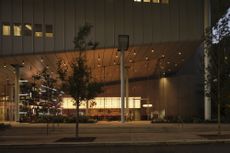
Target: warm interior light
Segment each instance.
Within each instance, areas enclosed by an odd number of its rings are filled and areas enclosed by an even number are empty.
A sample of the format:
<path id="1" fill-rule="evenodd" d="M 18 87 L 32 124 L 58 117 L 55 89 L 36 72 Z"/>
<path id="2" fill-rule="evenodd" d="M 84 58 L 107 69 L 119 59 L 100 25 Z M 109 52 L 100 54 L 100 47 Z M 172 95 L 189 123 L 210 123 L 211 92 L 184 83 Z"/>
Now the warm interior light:
<path id="1" fill-rule="evenodd" d="M 118 58 L 118 54 L 117 51 L 115 57 Z"/>
<path id="2" fill-rule="evenodd" d="M 136 56 L 136 52 L 135 49 L 133 55 Z"/>
<path id="3" fill-rule="evenodd" d="M 95 105 L 89 105 L 89 109 L 112 109 L 121 108 L 121 102 L 120 97 L 97 97 L 93 100 L 95 103 Z M 65 109 L 74 109 L 77 107 L 73 104 L 75 103 L 73 99 L 69 97 L 64 97 L 62 101 L 62 108 Z M 131 108 L 141 108 L 141 100 L 140 102 L 141 97 L 129 97 L 128 101 L 129 101 L 128 107 Z M 87 102 L 83 101 L 80 106 L 80 109 L 86 109 L 86 103 Z M 124 103 L 126 104 L 126 102 Z M 126 105 L 125 106 L 126 109 Z"/>
<path id="4" fill-rule="evenodd" d="M 161 0 L 161 3 L 164 4 L 169 4 L 169 0 Z"/>
<path id="5" fill-rule="evenodd" d="M 11 32 L 10 24 L 3 24 L 2 27 L 2 32 L 3 36 L 10 36 L 10 32 L 11 34 L 10 30 Z"/>
<path id="6" fill-rule="evenodd" d="M 152 3 L 160 3 L 160 0 L 152 0 Z"/>
<path id="7" fill-rule="evenodd" d="M 153 107 L 152 106 L 152 104 L 143 104 L 142 106 L 145 108 Z"/>
<path id="8" fill-rule="evenodd" d="M 101 59 L 99 54 L 97 60 L 100 61 Z"/>
<path id="9" fill-rule="evenodd" d="M 30 30 L 32 31 L 32 26 L 28 24 L 26 24 L 25 27 Z"/>
<path id="10" fill-rule="evenodd" d="M 21 36 L 22 26 L 19 24 L 14 24 L 14 36 Z"/>

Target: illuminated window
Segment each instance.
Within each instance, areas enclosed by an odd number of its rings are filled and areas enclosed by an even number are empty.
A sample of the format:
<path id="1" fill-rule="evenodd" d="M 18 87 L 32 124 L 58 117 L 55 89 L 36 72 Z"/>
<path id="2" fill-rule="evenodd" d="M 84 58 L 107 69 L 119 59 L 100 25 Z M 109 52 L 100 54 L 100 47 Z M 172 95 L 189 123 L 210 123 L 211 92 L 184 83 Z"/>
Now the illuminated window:
<path id="1" fill-rule="evenodd" d="M 134 2 L 141 2 L 143 0 L 134 0 Z"/>
<path id="2" fill-rule="evenodd" d="M 89 104 L 89 109 L 117 109 L 121 108 L 121 102 L 120 97 L 96 97 L 94 100 L 95 104 L 91 106 Z M 75 109 L 76 107 L 74 103 L 75 103 L 73 99 L 69 97 L 64 97 L 63 99 L 62 108 L 67 109 Z M 141 100 L 140 102 L 141 97 L 129 97 L 129 102 L 128 107 L 131 108 L 141 108 Z M 86 107 L 86 102 L 84 101 L 82 101 L 80 107 L 80 109 L 85 109 Z M 125 107 L 126 109 L 126 104 Z"/>
<path id="3" fill-rule="evenodd" d="M 161 3 L 164 4 L 168 4 L 169 2 L 169 0 L 161 0 Z"/>
<path id="4" fill-rule="evenodd" d="M 11 28 L 9 23 L 3 23 L 2 28 L 2 32 L 3 36 L 10 36 L 11 34 Z"/>
<path id="5" fill-rule="evenodd" d="M 43 35 L 42 30 L 42 24 L 35 24 L 34 27 L 34 33 L 35 37 L 42 37 L 42 33 Z"/>
<path id="6" fill-rule="evenodd" d="M 151 2 L 151 0 L 143 0 L 143 2 Z"/>
<path id="7" fill-rule="evenodd" d="M 45 29 L 46 31 L 45 35 L 47 36 L 45 37 L 53 37 L 53 26 L 51 25 L 46 25 Z"/>
<path id="8" fill-rule="evenodd" d="M 152 0 L 153 3 L 160 3 L 160 0 Z"/>
<path id="9" fill-rule="evenodd" d="M 14 36 L 21 36 L 22 34 L 22 28 L 21 24 L 17 23 L 15 23 L 13 29 L 14 27 L 13 31 L 14 29 Z"/>
<path id="10" fill-rule="evenodd" d="M 23 32 L 24 36 L 32 36 L 32 25 L 27 23 L 25 25 L 24 23 Z"/>

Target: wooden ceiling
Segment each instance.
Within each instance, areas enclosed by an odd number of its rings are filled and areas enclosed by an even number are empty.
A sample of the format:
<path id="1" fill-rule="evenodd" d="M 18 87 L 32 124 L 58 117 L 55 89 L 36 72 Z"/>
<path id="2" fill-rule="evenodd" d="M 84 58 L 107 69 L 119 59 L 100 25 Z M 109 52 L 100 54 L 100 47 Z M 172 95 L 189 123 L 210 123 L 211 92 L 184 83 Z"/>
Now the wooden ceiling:
<path id="1" fill-rule="evenodd" d="M 195 41 L 191 41 L 189 42 L 174 42 L 151 44 L 147 44 L 139 46 L 130 47 L 128 51 L 125 52 L 125 62 L 127 67 L 129 67 L 129 78 L 132 79 L 157 75 L 160 73 L 174 73 L 178 71 L 195 52 L 201 42 Z M 14 69 L 10 64 L 20 64 L 24 66 L 21 70 L 21 78 L 31 80 L 32 75 L 38 73 L 46 66 L 48 66 L 53 75 L 56 76 L 56 63 L 59 58 L 63 59 L 68 66 L 71 64 L 72 60 L 78 56 L 78 51 L 65 51 L 65 52 L 31 55 L 12 56 L 6 57 L 0 57 L 0 92 L 2 93 L 7 80 L 12 83 L 14 82 Z M 91 69 L 93 77 L 98 81 L 105 82 L 109 82 L 118 81 L 120 78 L 119 65 L 119 53 L 116 48 L 108 48 L 104 49 L 99 49 L 86 51 L 87 64 Z"/>

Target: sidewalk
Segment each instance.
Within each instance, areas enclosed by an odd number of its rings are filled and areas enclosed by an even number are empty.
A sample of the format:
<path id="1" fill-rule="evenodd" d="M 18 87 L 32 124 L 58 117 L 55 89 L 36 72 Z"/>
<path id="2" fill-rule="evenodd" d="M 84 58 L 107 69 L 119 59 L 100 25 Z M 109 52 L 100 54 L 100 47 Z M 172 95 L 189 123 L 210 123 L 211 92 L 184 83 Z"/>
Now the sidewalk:
<path id="1" fill-rule="evenodd" d="M 129 122 L 122 124 L 119 122 L 99 122 L 95 124 L 80 124 L 80 137 L 96 137 L 95 142 L 54 142 L 60 139 L 66 137 L 74 137 L 75 133 L 75 124 L 61 124 L 57 125 L 49 124 L 49 130 L 47 136 L 46 124 L 39 124 L 17 123 L 11 123 L 12 128 L 4 131 L 0 131 L 0 145 L 28 145 L 55 144 L 95 145 L 128 145 L 126 144 L 133 145 L 176 144 L 186 144 L 221 143 L 230 143 L 230 124 L 222 124 L 222 134 L 227 135 L 227 138 L 223 139 L 208 139 L 199 135 L 204 135 L 217 134 L 217 124 L 166 124 L 158 123 L 152 124 L 148 121 L 139 121 L 135 122 Z"/>

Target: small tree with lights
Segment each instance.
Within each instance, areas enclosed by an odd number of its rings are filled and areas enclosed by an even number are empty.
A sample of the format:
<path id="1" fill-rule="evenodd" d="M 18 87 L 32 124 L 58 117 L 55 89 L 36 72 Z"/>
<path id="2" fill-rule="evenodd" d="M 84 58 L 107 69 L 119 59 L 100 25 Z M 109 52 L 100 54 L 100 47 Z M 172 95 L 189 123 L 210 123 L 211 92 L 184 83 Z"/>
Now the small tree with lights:
<path id="1" fill-rule="evenodd" d="M 69 71 L 68 68 L 62 59 L 59 59 L 57 65 L 57 72 L 61 81 L 62 85 L 62 88 L 65 93 L 68 94 L 74 99 L 76 107 L 76 121 L 75 136 L 77 140 L 79 137 L 79 108 L 81 104 L 83 101 L 87 101 L 94 98 L 100 93 L 102 92 L 102 85 L 94 80 L 93 81 L 92 75 L 90 69 L 87 65 L 87 60 L 85 55 L 85 51 L 90 49 L 94 49 L 97 47 L 98 43 L 90 41 L 91 40 L 88 41 L 87 39 L 90 33 L 92 26 L 92 25 L 86 23 L 86 24 L 80 27 L 77 35 L 74 39 L 75 49 L 79 52 L 79 56 L 71 62 L 70 66 L 71 70 Z M 67 74 L 68 71 L 69 73 Z"/>

